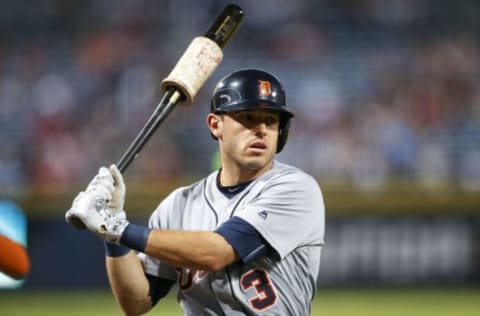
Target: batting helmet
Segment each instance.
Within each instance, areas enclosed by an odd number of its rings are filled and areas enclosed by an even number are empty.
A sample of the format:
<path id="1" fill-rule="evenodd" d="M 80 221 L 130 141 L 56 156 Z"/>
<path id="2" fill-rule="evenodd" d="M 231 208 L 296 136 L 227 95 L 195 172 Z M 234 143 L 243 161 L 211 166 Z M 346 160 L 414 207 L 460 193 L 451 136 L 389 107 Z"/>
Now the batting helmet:
<path id="1" fill-rule="evenodd" d="M 224 114 L 229 112 L 256 109 L 265 109 L 280 112 L 279 133 L 277 147 L 277 154 L 282 150 L 287 140 L 289 131 L 290 119 L 295 115 L 286 108 L 285 96 L 285 92 L 280 82 L 276 77 L 269 73 L 261 70 L 253 69 L 244 69 L 233 72 L 222 79 L 217 85 L 214 90 L 211 105 L 210 112 L 217 114 Z"/>

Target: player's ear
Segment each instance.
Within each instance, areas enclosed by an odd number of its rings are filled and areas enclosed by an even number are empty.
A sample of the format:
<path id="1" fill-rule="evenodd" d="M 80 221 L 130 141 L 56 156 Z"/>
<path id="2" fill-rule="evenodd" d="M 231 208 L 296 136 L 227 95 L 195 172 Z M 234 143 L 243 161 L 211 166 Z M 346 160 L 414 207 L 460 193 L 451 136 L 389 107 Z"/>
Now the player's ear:
<path id="1" fill-rule="evenodd" d="M 221 120 L 220 116 L 212 113 L 209 113 L 207 117 L 207 125 L 212 135 L 216 138 L 220 137 Z"/>

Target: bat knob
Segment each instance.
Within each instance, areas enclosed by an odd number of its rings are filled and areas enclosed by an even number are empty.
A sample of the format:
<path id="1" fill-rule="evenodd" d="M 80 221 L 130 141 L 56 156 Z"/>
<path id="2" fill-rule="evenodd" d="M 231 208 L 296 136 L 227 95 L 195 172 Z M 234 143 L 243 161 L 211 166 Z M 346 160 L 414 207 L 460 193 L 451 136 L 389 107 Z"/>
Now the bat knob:
<path id="1" fill-rule="evenodd" d="M 77 217 L 73 217 L 69 218 L 69 223 L 73 225 L 76 228 L 80 230 L 82 230 L 86 229 L 86 225 Z"/>

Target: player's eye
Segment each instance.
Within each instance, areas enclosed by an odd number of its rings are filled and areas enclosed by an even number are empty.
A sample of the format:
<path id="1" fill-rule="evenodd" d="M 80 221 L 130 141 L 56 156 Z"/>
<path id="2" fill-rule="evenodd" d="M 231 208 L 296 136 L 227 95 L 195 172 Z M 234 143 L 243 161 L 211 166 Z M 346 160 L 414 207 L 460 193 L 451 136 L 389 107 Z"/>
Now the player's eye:
<path id="1" fill-rule="evenodd" d="M 253 113 L 245 112 L 241 112 L 237 114 L 234 118 L 243 125 L 250 126 L 254 125 L 256 121 L 255 115 L 251 114 Z"/>
<path id="2" fill-rule="evenodd" d="M 267 126 L 270 126 L 276 124 L 279 120 L 277 116 L 275 115 L 265 115 L 265 116 L 263 120 Z"/>
<path id="3" fill-rule="evenodd" d="M 249 113 L 244 113 L 242 116 L 242 120 L 247 123 L 251 123 L 255 122 L 255 116 L 253 114 Z"/>
<path id="4" fill-rule="evenodd" d="M 235 120 L 236 120 L 248 128 L 252 128 L 255 126 L 263 123 L 267 126 L 272 126 L 276 124 L 279 120 L 278 115 L 269 113 L 240 112 L 233 116 Z"/>

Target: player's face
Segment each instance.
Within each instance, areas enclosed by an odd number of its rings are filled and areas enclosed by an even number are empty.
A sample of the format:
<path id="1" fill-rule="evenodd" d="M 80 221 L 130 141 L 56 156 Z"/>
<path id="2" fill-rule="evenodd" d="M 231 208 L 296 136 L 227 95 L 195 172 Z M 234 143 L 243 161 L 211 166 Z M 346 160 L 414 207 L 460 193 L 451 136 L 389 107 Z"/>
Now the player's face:
<path id="1" fill-rule="evenodd" d="M 279 128 L 279 115 L 277 112 L 258 110 L 247 110 L 245 111 L 232 112 L 220 117 L 219 139 L 222 153 L 223 162 L 223 166 L 230 163 L 237 167 L 253 172 L 260 172 L 264 169 L 270 168 L 273 159 L 276 152 Z"/>

